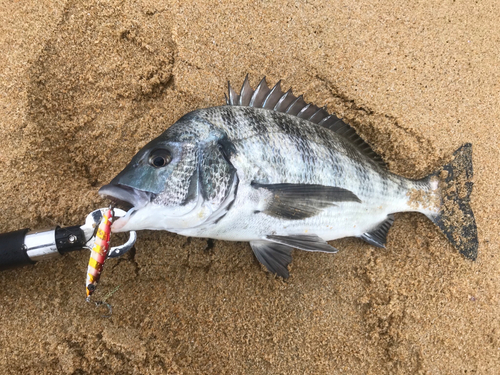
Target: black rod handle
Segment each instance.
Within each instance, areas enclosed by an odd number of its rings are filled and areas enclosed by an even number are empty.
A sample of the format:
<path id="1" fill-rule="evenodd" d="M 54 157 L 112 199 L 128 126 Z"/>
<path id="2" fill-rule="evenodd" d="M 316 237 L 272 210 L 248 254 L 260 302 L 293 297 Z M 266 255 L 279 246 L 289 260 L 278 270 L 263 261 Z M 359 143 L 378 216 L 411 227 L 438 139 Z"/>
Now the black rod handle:
<path id="1" fill-rule="evenodd" d="M 26 228 L 21 230 L 0 234 L 0 270 L 28 264 L 36 263 L 27 255 L 27 249 L 25 245 L 25 238 L 30 229 Z"/>
<path id="2" fill-rule="evenodd" d="M 52 258 L 61 254 L 72 251 L 81 249 L 85 246 L 86 240 L 83 230 L 78 226 L 62 228 L 58 227 L 46 230 L 30 231 L 28 228 L 12 232 L 0 234 L 0 270 L 10 268 L 31 264 L 41 260 Z"/>

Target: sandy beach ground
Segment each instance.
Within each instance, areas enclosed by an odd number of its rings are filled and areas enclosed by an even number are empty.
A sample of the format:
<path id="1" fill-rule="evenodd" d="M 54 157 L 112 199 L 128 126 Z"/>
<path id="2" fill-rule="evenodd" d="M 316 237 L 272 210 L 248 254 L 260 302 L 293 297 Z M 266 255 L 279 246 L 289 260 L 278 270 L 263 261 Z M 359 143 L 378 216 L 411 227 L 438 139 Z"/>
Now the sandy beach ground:
<path id="1" fill-rule="evenodd" d="M 323 105 L 353 125 L 384 159 L 393 172 L 412 178 L 425 176 L 449 160 L 454 150 L 467 142 L 473 143 L 474 187 L 472 202 L 479 234 L 479 257 L 475 263 L 462 258 L 425 216 L 399 213 L 389 234 L 387 249 L 378 249 L 353 238 L 331 242 L 341 251 L 335 255 L 295 251 L 289 280 L 284 281 L 263 271 L 246 243 L 215 242 L 150 231 L 141 232 L 134 251 L 105 265 L 96 299 L 119 287 L 107 301 L 114 307 L 111 318 L 101 317 L 107 310 L 85 303 L 85 277 L 89 252 L 76 252 L 46 263 L 0 273 L 0 374 L 50 374 L 493 374 L 500 374 L 500 224 L 499 152 L 500 136 L 500 4 L 496 1 L 422 1 L 402 2 L 385 0 L 315 1 L 50 1 L 0 0 L 0 233 L 26 227 L 35 228 L 80 224 L 91 210 L 108 204 L 97 195 L 98 188 L 112 179 L 145 144 L 190 110 L 222 104 L 228 79 L 238 87 L 248 72 L 253 86 L 265 75 L 271 85 L 282 78 L 283 88 L 291 87 L 308 101 Z"/>

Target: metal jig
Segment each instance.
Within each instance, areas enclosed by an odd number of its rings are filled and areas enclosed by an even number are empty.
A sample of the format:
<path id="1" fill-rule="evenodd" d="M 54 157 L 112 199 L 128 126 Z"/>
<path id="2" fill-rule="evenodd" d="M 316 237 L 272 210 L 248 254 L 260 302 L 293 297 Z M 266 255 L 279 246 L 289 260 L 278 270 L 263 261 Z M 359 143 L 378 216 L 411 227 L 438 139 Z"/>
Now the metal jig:
<path id="1" fill-rule="evenodd" d="M 90 302 L 90 298 L 96 288 L 98 282 L 105 262 L 108 256 L 111 230 L 111 225 L 113 220 L 114 210 L 112 205 L 103 215 L 95 234 L 95 239 L 88 265 L 86 285 L 86 298 L 87 302 Z"/>

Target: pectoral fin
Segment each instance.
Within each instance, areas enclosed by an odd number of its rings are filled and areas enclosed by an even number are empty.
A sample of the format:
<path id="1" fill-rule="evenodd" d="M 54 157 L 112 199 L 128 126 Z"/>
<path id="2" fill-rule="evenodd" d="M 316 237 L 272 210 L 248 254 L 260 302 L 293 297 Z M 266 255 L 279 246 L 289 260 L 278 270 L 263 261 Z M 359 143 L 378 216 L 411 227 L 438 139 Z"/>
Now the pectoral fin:
<path id="1" fill-rule="evenodd" d="M 291 257 L 292 248 L 288 246 L 276 243 L 265 241 L 251 241 L 250 244 L 255 255 L 259 262 L 265 266 L 269 272 L 274 273 L 284 278 L 289 278 L 289 273 L 287 267 L 292 262 L 292 255 Z"/>
<path id="2" fill-rule="evenodd" d="M 316 235 L 296 235 L 286 236 L 272 235 L 268 235 L 264 238 L 269 241 L 299 249 L 307 251 L 316 252 L 322 252 L 335 253 L 339 251 L 330 245 L 325 241 L 321 238 Z"/>
<path id="3" fill-rule="evenodd" d="M 361 202 L 359 198 L 351 191 L 338 187 L 310 184 L 292 184 L 288 183 L 276 184 L 263 184 L 252 181 L 252 186 L 257 189 L 265 189 L 273 193 L 271 201 L 263 212 L 271 216 L 291 220 L 301 220 L 318 214 L 323 209 L 327 207 L 332 206 L 339 202 Z"/>

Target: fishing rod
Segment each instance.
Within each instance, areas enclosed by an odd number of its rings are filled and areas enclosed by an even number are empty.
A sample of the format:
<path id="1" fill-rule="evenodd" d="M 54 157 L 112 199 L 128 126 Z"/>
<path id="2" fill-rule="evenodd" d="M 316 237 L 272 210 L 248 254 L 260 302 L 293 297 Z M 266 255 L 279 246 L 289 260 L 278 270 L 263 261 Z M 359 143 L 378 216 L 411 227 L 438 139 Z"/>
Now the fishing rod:
<path id="1" fill-rule="evenodd" d="M 110 232 L 111 223 L 114 217 L 120 217 L 125 215 L 126 211 L 116 208 L 100 208 L 89 213 L 83 225 L 64 227 L 58 227 L 42 230 L 32 230 L 28 228 L 0 234 L 0 270 L 33 264 L 43 260 L 52 259 L 70 252 L 84 249 L 91 250 L 91 255 L 87 277 L 87 298 L 94 291 L 105 260 L 109 258 L 115 258 L 124 254 L 134 246 L 137 236 L 135 231 L 130 231 L 128 240 L 123 244 L 109 248 Z"/>

